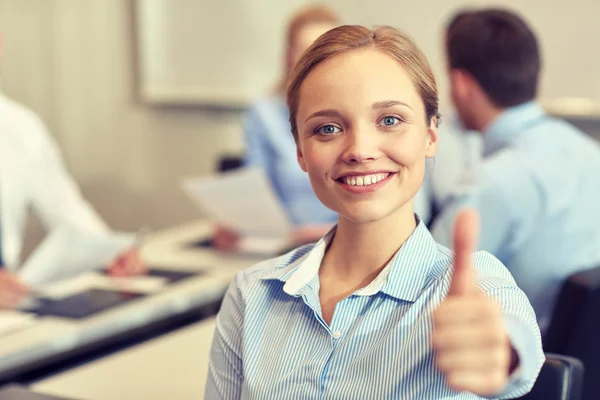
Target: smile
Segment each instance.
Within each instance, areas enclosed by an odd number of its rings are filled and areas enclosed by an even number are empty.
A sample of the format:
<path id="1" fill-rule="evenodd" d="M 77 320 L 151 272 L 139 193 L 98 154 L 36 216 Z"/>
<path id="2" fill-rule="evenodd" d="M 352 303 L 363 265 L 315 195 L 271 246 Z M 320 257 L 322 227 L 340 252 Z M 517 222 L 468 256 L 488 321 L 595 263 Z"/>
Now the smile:
<path id="1" fill-rule="evenodd" d="M 383 180 L 388 177 L 391 173 L 379 173 L 375 174 L 356 176 L 348 176 L 341 178 L 342 182 L 348 185 L 355 186 L 367 186 L 375 184 Z"/>
<path id="2" fill-rule="evenodd" d="M 335 180 L 345 191 L 356 194 L 369 193 L 376 191 L 387 183 L 395 173 L 393 172 L 378 172 L 378 173 L 355 175 L 346 175 Z"/>

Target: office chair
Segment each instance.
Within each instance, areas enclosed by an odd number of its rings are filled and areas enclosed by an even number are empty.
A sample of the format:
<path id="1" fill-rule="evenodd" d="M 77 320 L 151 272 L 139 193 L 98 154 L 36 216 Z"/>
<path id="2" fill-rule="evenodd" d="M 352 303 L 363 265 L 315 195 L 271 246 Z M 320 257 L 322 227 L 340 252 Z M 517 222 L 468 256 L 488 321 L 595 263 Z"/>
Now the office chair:
<path id="1" fill-rule="evenodd" d="M 535 384 L 530 393 L 520 398 L 526 400 L 578 400 L 582 399 L 583 378 L 584 368 L 582 363 L 578 359 L 556 354 L 546 353 L 546 360 Z"/>
<path id="2" fill-rule="evenodd" d="M 557 301 L 550 325 L 543 339 L 544 348 L 545 352 L 562 354 L 579 359 L 584 364 L 587 378 L 583 384 L 582 399 L 587 400 L 600 398 L 600 341 L 598 337 L 600 330 L 600 267 L 574 274 L 568 278 L 563 287 Z"/>

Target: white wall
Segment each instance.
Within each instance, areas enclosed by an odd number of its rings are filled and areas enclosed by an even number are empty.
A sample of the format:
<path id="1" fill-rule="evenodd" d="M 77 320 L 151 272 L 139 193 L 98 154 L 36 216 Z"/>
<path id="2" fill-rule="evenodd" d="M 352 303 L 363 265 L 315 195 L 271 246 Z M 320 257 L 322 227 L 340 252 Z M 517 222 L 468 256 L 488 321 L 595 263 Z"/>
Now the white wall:
<path id="1" fill-rule="evenodd" d="M 272 76 L 277 74 L 281 57 L 281 35 L 287 18 L 301 5 L 315 0 L 254 0 L 250 1 L 234 0 L 205 1 L 201 0 L 137 0 L 144 76 L 144 88 L 151 97 L 162 101 L 172 96 L 178 99 L 205 101 L 234 100 L 244 101 L 272 83 Z M 442 42 L 446 24 L 459 9 L 470 6 L 487 7 L 500 5 L 517 12 L 531 25 L 541 45 L 544 63 L 540 86 L 539 97 L 543 104 L 553 106 L 559 101 L 575 97 L 592 100 L 584 103 L 586 107 L 591 103 L 596 104 L 597 112 L 600 116 L 600 76 L 595 67 L 600 60 L 596 39 L 600 34 L 597 16 L 600 6 L 597 0 L 576 0 L 548 3 L 544 0 L 426 0 L 410 3 L 397 0 L 316 0 L 330 4 L 342 15 L 344 22 L 369 26 L 386 24 L 398 27 L 410 35 L 426 54 L 437 77 L 442 94 L 446 93 L 447 82 Z M 555 112 L 565 112 L 565 107 L 561 105 Z M 190 50 L 190 41 L 196 50 Z M 576 103 L 569 101 L 571 109 Z"/>
<path id="2" fill-rule="evenodd" d="M 86 196 L 113 227 L 123 229 L 136 229 L 142 223 L 158 229 L 199 216 L 198 210 L 176 186 L 181 176 L 205 174 L 212 170 L 219 153 L 243 151 L 239 128 L 239 113 L 200 109 L 152 109 L 136 101 L 136 87 L 132 2 L 125 0 L 0 0 L 0 31 L 3 35 L 4 51 L 1 74 L 5 93 L 33 108 L 46 121 L 62 148 L 67 165 L 80 184 Z"/>

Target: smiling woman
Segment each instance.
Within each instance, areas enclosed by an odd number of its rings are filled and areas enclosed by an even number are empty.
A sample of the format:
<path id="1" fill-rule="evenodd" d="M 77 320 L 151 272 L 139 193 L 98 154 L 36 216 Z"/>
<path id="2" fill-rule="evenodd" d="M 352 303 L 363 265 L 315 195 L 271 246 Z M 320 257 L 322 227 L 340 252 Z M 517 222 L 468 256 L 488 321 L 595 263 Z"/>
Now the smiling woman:
<path id="1" fill-rule="evenodd" d="M 485 252 L 472 253 L 477 237 L 477 216 L 466 211 L 456 222 L 454 254 L 436 243 L 421 220 L 414 214 L 413 199 L 422 184 L 426 159 L 434 156 L 437 149 L 438 98 L 435 80 L 425 57 L 412 41 L 394 28 L 384 27 L 373 30 L 358 26 L 341 26 L 323 35 L 305 52 L 293 71 L 287 93 L 291 126 L 297 146 L 297 157 L 319 199 L 338 214 L 339 223 L 316 244 L 308 245 L 239 273 L 226 295 L 219 315 L 212 349 L 206 397 L 211 399 L 264 398 L 368 398 L 473 399 L 481 396 L 511 398 L 524 394 L 532 387 L 544 358 L 534 314 L 528 300 L 501 263 Z"/>
<path id="2" fill-rule="evenodd" d="M 434 156 L 437 149 L 437 98 L 434 78 L 424 57 L 408 39 L 398 35 L 390 28 L 380 28 L 380 36 L 401 39 L 397 47 L 390 41 L 367 47 L 360 40 L 369 37 L 367 28 L 354 27 L 320 42 L 299 64 L 288 91 L 288 100 L 292 130 L 297 140 L 300 166 L 308 173 L 316 194 L 325 205 L 339 214 L 341 226 L 346 224 L 345 219 L 364 222 L 381 219 L 384 215 L 399 213 L 414 221 L 413 212 L 413 200 L 423 181 L 426 159 Z M 341 54 L 318 63 L 325 49 L 335 48 Z M 414 228 L 414 222 L 407 225 L 401 236 L 408 237 Z M 370 185 L 366 186 L 364 176 L 375 176 L 375 182 L 369 177 Z M 412 72 L 402 67 L 403 63 L 415 67 Z M 344 43 L 348 43 L 346 51 L 340 51 Z M 350 51 L 354 47 L 358 47 L 358 51 Z M 395 226 L 397 221 L 388 220 Z"/>

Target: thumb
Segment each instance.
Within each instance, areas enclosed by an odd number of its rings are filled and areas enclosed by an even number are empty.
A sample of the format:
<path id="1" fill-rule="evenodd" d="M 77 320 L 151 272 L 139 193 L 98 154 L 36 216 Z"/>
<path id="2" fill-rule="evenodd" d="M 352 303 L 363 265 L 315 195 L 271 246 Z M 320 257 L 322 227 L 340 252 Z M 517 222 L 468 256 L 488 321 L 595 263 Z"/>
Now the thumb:
<path id="1" fill-rule="evenodd" d="M 466 208 L 459 212 L 455 222 L 453 238 L 454 262 L 454 267 L 452 279 L 450 286 L 449 295 L 456 296 L 475 293 L 477 289 L 475 275 L 472 263 L 472 254 L 476 250 L 479 233 L 479 215 L 474 209 Z"/>

